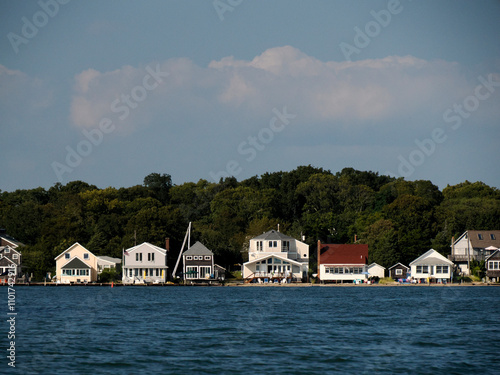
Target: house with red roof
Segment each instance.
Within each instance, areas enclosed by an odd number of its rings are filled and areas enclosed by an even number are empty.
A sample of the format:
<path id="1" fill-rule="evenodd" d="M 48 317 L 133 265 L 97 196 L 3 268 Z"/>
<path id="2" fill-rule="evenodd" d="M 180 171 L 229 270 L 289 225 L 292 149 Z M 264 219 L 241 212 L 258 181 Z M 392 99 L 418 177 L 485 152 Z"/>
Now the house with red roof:
<path id="1" fill-rule="evenodd" d="M 367 267 L 368 255 L 368 244 L 323 244 L 318 240 L 318 279 L 322 282 L 354 282 L 358 280 L 365 281 L 368 277 Z"/>

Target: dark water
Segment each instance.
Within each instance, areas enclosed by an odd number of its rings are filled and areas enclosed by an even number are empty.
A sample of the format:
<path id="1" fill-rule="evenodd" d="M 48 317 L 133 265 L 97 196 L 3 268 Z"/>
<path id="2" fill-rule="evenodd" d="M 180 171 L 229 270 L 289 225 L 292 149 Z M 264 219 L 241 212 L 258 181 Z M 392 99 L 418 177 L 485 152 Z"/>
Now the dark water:
<path id="1" fill-rule="evenodd" d="M 120 287 L 17 287 L 16 291 L 16 369 L 9 368 L 5 356 L 0 365 L 0 373 L 41 374 L 320 374 L 328 373 L 367 374 L 500 374 L 500 287 L 260 287 L 252 288 L 230 287 Z M 0 342 L 7 348 L 7 334 L 2 334 Z M 1 292 L 7 302 L 7 289 L 2 287 Z"/>

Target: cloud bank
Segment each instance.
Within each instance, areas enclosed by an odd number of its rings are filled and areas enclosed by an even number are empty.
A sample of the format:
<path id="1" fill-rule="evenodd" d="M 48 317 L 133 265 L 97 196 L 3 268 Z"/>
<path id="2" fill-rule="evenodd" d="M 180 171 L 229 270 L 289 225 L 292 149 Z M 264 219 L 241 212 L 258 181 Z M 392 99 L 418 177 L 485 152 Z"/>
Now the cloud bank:
<path id="1" fill-rule="evenodd" d="M 269 48 L 251 61 L 238 60 L 231 56 L 210 62 L 207 67 L 200 67 L 187 58 L 172 59 L 159 63 L 160 70 L 169 74 L 158 88 L 150 92 L 126 120 L 118 125 L 125 130 L 133 131 L 145 126 L 156 118 L 168 118 L 171 113 L 183 113 L 188 117 L 198 111 L 212 111 L 231 116 L 236 115 L 257 119 L 268 115 L 273 108 L 285 105 L 298 113 L 303 123 L 331 122 L 352 126 L 361 126 L 365 123 L 392 121 L 424 112 L 440 115 L 445 108 L 471 91 L 475 83 L 465 77 L 457 63 L 442 61 L 428 61 L 409 56 L 390 56 L 385 58 L 350 62 L 321 61 L 290 46 Z M 102 117 L 116 117 L 111 108 L 111 104 L 124 95 L 130 95 L 132 89 L 139 84 L 147 73 L 146 67 L 126 66 L 111 72 L 101 72 L 91 69 L 82 72 L 75 77 L 70 119 L 76 127 L 87 128 L 95 126 Z"/>

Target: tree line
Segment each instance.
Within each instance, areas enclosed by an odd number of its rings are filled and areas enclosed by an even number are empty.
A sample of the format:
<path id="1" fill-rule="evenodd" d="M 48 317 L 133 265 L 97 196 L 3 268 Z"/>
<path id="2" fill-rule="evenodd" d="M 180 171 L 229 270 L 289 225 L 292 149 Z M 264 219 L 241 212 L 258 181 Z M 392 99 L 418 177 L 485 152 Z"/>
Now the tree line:
<path id="1" fill-rule="evenodd" d="M 369 262 L 375 262 L 387 267 L 399 262 L 406 264 L 432 247 L 444 255 L 450 254 L 450 240 L 469 229 L 491 230 L 500 228 L 500 191 L 481 182 L 464 182 L 441 190 L 428 180 L 407 181 L 369 171 L 359 171 L 348 167 L 336 173 L 309 165 L 296 167 L 293 171 L 267 173 L 240 181 L 233 177 L 222 179 L 217 183 L 202 180 L 173 185 L 170 174 L 153 173 L 145 177 L 142 185 L 125 188 L 100 188 L 81 181 L 73 181 L 64 185 L 57 183 L 48 189 L 40 188 L 0 193 L 0 226 L 6 229 L 7 233 L 26 245 L 22 248 L 24 271 L 40 279 L 55 268 L 55 257 L 75 242 L 79 242 L 96 255 L 104 255 L 121 258 L 123 250 L 146 241 L 161 247 L 165 247 L 165 237 L 170 238 L 169 265 L 172 269 L 179 253 L 188 223 L 193 222 L 192 242 L 198 240 L 214 252 L 218 264 L 230 268 L 247 260 L 248 240 L 255 236 L 280 225 L 281 231 L 295 238 L 305 237 L 311 248 L 311 270 L 315 265 L 315 245 L 318 239 L 325 243 L 365 243 L 369 245 Z"/>

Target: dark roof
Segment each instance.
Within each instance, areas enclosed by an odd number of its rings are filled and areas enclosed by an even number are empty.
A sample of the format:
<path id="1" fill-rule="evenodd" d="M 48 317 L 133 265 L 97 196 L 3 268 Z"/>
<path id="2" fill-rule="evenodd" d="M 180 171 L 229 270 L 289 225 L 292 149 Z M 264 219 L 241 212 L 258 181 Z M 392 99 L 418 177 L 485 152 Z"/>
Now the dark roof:
<path id="1" fill-rule="evenodd" d="M 185 251 L 183 255 L 213 255 L 213 252 L 211 251 L 198 241 L 196 243 L 187 250 Z"/>
<path id="2" fill-rule="evenodd" d="M 78 258 L 76 257 L 69 261 L 69 262 L 60 268 L 64 269 L 74 269 L 91 268 L 90 265 L 87 264 Z"/>
<path id="3" fill-rule="evenodd" d="M 495 259 L 500 259 L 500 250 L 496 249 L 498 250 L 496 250 L 485 259 L 487 261 L 492 259 L 497 260 Z"/>
<path id="4" fill-rule="evenodd" d="M 1 234 L 0 237 L 0 244 L 1 246 L 12 245 L 10 246 L 14 245 L 15 247 L 20 246 L 24 246 L 24 244 L 14 238 L 10 236 L 5 234 Z"/>
<path id="5" fill-rule="evenodd" d="M 251 239 L 256 240 L 294 240 L 294 238 L 286 235 L 282 233 L 275 230 L 271 230 L 269 231 L 264 233 L 260 235 L 253 238 Z"/>
<path id="6" fill-rule="evenodd" d="M 321 244 L 320 257 L 320 264 L 367 264 L 368 256 L 368 244 Z"/>
<path id="7" fill-rule="evenodd" d="M 471 244 L 473 248 L 485 248 L 490 246 L 494 246 L 500 249 L 500 230 L 469 230 L 468 233 Z M 478 234 L 481 234 L 483 238 L 481 241 L 479 238 Z M 495 239 L 491 239 L 491 235 L 493 235 Z"/>

